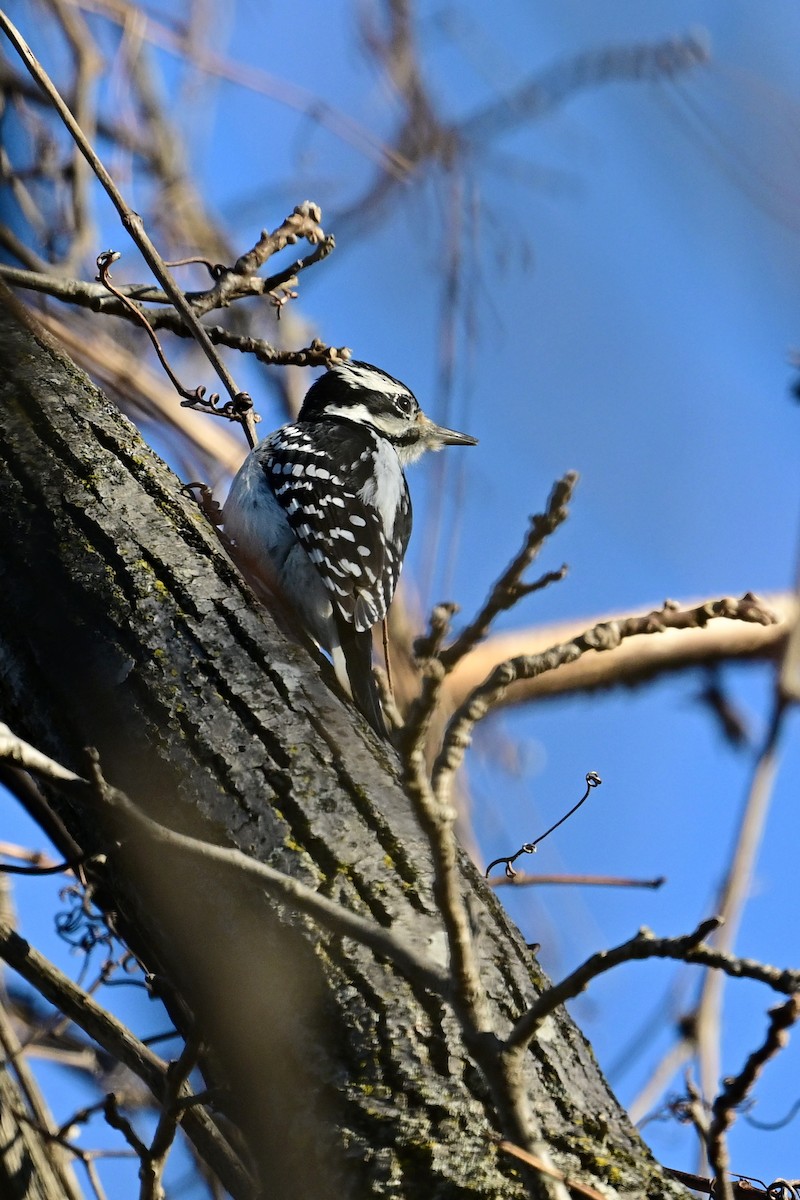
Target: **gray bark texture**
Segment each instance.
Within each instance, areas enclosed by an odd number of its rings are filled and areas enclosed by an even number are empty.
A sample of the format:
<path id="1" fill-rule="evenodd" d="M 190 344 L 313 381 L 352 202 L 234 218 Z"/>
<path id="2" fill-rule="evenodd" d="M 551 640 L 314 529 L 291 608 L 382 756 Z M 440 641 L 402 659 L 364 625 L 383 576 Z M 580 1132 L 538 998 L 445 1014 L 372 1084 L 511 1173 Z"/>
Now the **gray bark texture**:
<path id="1" fill-rule="evenodd" d="M 79 773 L 86 774 L 85 746 L 97 746 L 105 777 L 149 815 L 173 828 L 243 850 L 405 937 L 434 963 L 446 963 L 446 937 L 432 897 L 430 853 L 399 781 L 396 756 L 324 682 L 318 665 L 258 606 L 198 509 L 180 494 L 180 482 L 143 442 L 135 429 L 77 368 L 9 306 L 0 306 L 0 714 L 17 733 Z M 226 871 L 131 835 L 117 844 L 102 811 L 60 802 L 59 813 L 81 847 L 108 853 L 102 896 L 185 1033 L 192 1022 L 210 1048 L 204 1066 L 241 1135 L 247 1160 L 268 1197 L 516 1197 L 552 1194 L 552 1186 L 495 1149 L 490 1136 L 498 1130 L 486 1082 L 467 1054 L 451 1007 L 357 943 L 331 935 Z M 608 1089 L 585 1039 L 561 1010 L 526 1056 L 525 1081 L 542 1142 L 559 1168 L 612 1196 L 665 1198 L 686 1193 L 664 1177 Z M 463 885 L 498 1034 L 506 1033 L 547 981 L 493 894 L 465 858 Z"/>

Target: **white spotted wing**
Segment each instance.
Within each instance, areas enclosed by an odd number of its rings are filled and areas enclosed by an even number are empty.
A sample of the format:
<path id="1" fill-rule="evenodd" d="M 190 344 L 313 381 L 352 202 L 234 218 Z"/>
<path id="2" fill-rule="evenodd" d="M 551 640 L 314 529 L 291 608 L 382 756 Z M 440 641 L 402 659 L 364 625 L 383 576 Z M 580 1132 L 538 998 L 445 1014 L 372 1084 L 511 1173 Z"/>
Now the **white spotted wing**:
<path id="1" fill-rule="evenodd" d="M 335 611 L 358 631 L 366 631 L 383 619 L 394 594 L 411 527 L 411 504 L 401 467 L 392 449 L 391 471 L 387 473 L 385 441 L 364 425 L 342 421 L 311 421 L 285 426 L 268 439 L 262 464 L 269 486 L 282 507 L 293 530 L 317 569 L 331 598 Z M 391 514 L 375 481 L 377 462 L 393 500 Z"/>

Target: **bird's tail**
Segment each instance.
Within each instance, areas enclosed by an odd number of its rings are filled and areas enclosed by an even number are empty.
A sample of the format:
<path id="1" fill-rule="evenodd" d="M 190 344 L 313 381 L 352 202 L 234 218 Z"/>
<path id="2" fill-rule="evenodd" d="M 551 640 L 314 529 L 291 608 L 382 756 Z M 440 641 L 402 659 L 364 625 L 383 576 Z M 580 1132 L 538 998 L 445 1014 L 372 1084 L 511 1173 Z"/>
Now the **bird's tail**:
<path id="1" fill-rule="evenodd" d="M 355 704 L 379 736 L 388 740 L 388 733 L 383 714 L 377 685 L 372 669 L 372 637 L 370 631 L 356 631 L 351 623 L 341 622 L 338 629 L 340 641 L 339 653 L 333 650 L 333 664 L 340 682 L 351 695 Z"/>

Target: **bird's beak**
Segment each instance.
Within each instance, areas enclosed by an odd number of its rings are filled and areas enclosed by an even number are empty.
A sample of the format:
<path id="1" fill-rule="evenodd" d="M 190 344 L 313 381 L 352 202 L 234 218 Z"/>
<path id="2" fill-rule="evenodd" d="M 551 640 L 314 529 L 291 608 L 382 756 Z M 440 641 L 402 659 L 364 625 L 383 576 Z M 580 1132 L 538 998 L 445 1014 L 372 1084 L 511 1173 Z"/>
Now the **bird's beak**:
<path id="1" fill-rule="evenodd" d="M 441 445 L 459 445 L 470 446 L 478 444 L 478 440 L 470 435 L 440 426 L 435 423 L 421 412 L 417 422 L 423 427 L 425 439 L 431 442 L 435 442 Z"/>

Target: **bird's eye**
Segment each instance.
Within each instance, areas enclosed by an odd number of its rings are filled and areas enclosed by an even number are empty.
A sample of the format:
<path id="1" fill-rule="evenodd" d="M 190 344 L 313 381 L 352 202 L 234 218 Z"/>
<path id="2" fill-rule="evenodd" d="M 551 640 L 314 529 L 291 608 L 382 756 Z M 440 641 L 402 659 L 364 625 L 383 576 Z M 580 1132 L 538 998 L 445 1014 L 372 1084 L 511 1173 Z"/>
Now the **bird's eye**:
<path id="1" fill-rule="evenodd" d="M 410 396 L 397 396 L 397 408 L 405 415 L 410 415 L 413 408 L 413 402 Z"/>

